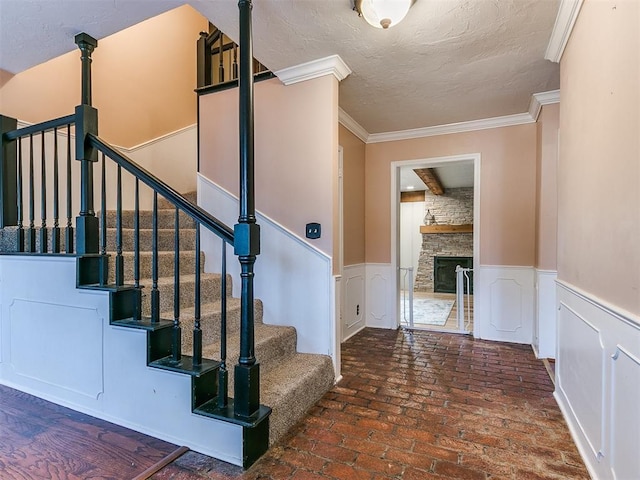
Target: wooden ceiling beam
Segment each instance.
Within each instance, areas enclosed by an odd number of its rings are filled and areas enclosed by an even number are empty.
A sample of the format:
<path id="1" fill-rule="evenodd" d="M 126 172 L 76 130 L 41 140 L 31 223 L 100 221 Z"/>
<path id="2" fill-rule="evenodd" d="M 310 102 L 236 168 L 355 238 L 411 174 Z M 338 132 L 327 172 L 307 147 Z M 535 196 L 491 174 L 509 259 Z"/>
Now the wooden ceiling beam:
<path id="1" fill-rule="evenodd" d="M 441 195 L 445 193 L 445 190 L 437 174 L 433 168 L 421 168 L 419 169 L 414 169 L 414 171 L 418 176 L 425 184 L 434 195 Z"/>

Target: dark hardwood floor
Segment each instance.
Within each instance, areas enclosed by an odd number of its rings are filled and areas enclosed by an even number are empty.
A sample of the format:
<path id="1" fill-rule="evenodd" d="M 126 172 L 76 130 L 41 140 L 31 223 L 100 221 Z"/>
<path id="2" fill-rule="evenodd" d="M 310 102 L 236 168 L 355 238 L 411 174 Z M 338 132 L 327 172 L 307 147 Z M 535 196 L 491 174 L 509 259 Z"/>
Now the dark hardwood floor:
<path id="1" fill-rule="evenodd" d="M 176 450 L 177 446 L 54 404 L 13 389 L 0 385 L 0 480 L 74 480 L 78 479 L 109 480 L 132 480 Z"/>

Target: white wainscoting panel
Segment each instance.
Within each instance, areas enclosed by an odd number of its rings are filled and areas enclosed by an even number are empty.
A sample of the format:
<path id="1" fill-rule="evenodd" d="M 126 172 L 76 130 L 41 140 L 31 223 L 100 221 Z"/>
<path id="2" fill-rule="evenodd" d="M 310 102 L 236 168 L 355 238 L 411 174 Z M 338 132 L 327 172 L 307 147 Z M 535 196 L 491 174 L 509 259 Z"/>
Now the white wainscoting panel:
<path id="1" fill-rule="evenodd" d="M 394 329 L 398 328 L 397 311 L 397 306 L 394 300 L 397 295 L 397 280 L 393 267 L 389 264 L 383 264 L 367 263 L 365 268 L 366 278 L 365 284 L 366 288 L 365 294 L 366 306 L 365 312 L 366 318 L 365 322 L 367 327 Z"/>
<path id="2" fill-rule="evenodd" d="M 557 281 L 558 327 L 555 395 L 590 474 L 595 479 L 633 480 L 640 477 L 640 416 L 637 409 L 640 404 L 640 317 L 621 310 L 571 285 Z"/>
<path id="3" fill-rule="evenodd" d="M 346 340 L 361 330 L 365 327 L 365 264 L 358 264 L 343 267 L 343 289 L 344 295 L 342 331 L 342 341 Z"/>
<path id="4" fill-rule="evenodd" d="M 10 347 L 8 360 L 15 375 L 26 377 L 35 381 L 66 389 L 77 394 L 96 399 L 103 393 L 103 319 L 95 308 L 78 307 L 72 304 L 59 304 L 30 300 L 14 299 L 9 308 L 9 325 Z"/>
<path id="5" fill-rule="evenodd" d="M 640 358 L 618 345 L 615 352 L 612 356 L 611 389 L 612 396 L 610 438 L 616 440 L 610 444 L 611 454 L 611 469 L 616 479 L 630 479 L 640 475 L 640 414 L 639 410 L 640 390 Z"/>
<path id="6" fill-rule="evenodd" d="M 535 274 L 536 297 L 535 301 L 536 309 L 534 322 L 535 326 L 534 337 L 537 341 L 534 345 L 538 358 L 556 358 L 557 316 L 556 285 L 557 271 L 542 270 L 536 269 Z"/>
<path id="7" fill-rule="evenodd" d="M 254 286 L 255 296 L 263 302 L 264 314 L 263 322 L 269 324 L 294 326 L 297 331 L 297 346 L 299 352 L 327 354 L 335 358 L 335 309 L 333 292 L 334 284 L 331 258 L 308 243 L 258 211 L 256 216 L 261 229 L 261 252 L 256 262 Z M 202 175 L 198 173 L 198 204 L 213 215 L 228 225 L 237 223 L 238 199 Z M 205 253 L 205 272 L 220 272 L 220 240 L 212 234 L 202 232 L 202 249 Z M 227 255 L 228 273 L 232 275 L 234 296 L 240 296 L 239 275 L 240 271 L 237 259 L 233 254 L 233 248 L 228 248 Z"/>
<path id="8" fill-rule="evenodd" d="M 529 344 L 532 344 L 534 305 L 534 278 L 533 267 L 501 266 L 488 266 L 480 265 L 474 275 L 480 275 L 476 281 L 477 289 L 474 293 L 474 307 L 475 320 L 474 335 L 479 338 L 490 340 Z"/>

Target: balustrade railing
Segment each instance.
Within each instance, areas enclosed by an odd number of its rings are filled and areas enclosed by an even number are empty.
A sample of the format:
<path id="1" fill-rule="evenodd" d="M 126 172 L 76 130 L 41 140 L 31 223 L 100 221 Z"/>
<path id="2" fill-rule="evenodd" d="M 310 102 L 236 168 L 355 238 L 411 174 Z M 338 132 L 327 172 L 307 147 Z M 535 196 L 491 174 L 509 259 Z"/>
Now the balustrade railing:
<path id="1" fill-rule="evenodd" d="M 113 291 L 131 288 L 140 289 L 141 265 L 140 198 L 143 187 L 151 190 L 152 200 L 150 317 L 143 318 L 140 304 L 129 322 L 152 325 L 162 322 L 160 318 L 158 196 L 163 197 L 175 210 L 173 247 L 174 263 L 171 356 L 163 361 L 176 364 L 184 361 L 181 348 L 180 214 L 189 217 L 195 222 L 195 267 L 193 348 L 190 360 L 194 369 L 206 361 L 202 356 L 201 296 L 208 294 L 201 289 L 200 235 L 203 228 L 222 239 L 220 350 L 218 381 L 218 414 L 221 418 L 236 417 L 247 424 L 268 414 L 268 409 L 260 409 L 259 367 L 254 354 L 254 320 L 253 267 L 259 251 L 259 228 L 256 223 L 254 202 L 253 87 L 254 63 L 251 44 L 251 0 L 239 0 L 241 46 L 228 47 L 221 33 L 217 39 L 219 52 L 232 51 L 234 60 L 230 72 L 237 78 L 240 69 L 240 215 L 233 230 L 147 171 L 98 136 L 98 111 L 91 106 L 91 55 L 98 42 L 84 32 L 74 38 L 81 52 L 82 74 L 81 104 L 72 115 L 18 129 L 16 119 L 0 116 L 0 134 L 2 142 L 0 150 L 0 228 L 8 227 L 16 232 L 13 251 L 20 253 L 75 254 L 78 258 L 78 285 L 92 284 L 96 288 L 105 287 Z M 228 413 L 228 385 L 226 331 L 226 264 L 227 244 L 232 245 L 241 265 L 240 357 L 234 371 L 235 381 L 233 412 Z M 124 246 L 123 227 L 123 184 L 126 176 L 134 183 L 133 232 L 133 285 L 126 285 Z M 107 208 L 115 195 L 115 252 L 109 252 Z M 60 227 L 60 189 L 64 182 L 66 195 L 66 226 Z M 112 283 L 109 277 L 108 263 L 111 256 L 116 264 Z M 100 219 L 94 211 L 95 193 L 101 208 Z M 114 167 L 116 172 L 115 186 L 110 183 L 108 174 Z M 223 62 L 218 64 L 219 79 L 225 79 Z M 79 209 L 74 229 L 71 216 L 74 208 Z M 94 176 L 98 177 L 99 191 L 94 193 Z M 61 134 L 66 135 L 66 145 L 60 145 Z M 28 207 L 28 219 L 25 227 L 25 203 Z M 59 236 L 64 228 L 64 245 Z M 60 169 L 60 157 L 67 167 Z M 41 222 L 35 224 L 38 212 Z M 210 41 L 204 50 L 211 49 Z"/>

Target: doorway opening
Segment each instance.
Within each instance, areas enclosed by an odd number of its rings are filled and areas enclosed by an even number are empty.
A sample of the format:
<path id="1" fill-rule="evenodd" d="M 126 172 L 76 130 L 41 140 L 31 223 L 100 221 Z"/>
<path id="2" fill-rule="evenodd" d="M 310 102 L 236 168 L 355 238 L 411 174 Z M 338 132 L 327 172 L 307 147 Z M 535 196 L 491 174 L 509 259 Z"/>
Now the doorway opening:
<path id="1" fill-rule="evenodd" d="M 396 261 L 397 281 L 397 311 L 398 325 L 407 328 L 471 334 L 478 331 L 474 316 L 473 299 L 474 283 L 473 270 L 479 259 L 479 176 L 480 154 L 396 162 L 392 163 L 392 258 Z"/>

